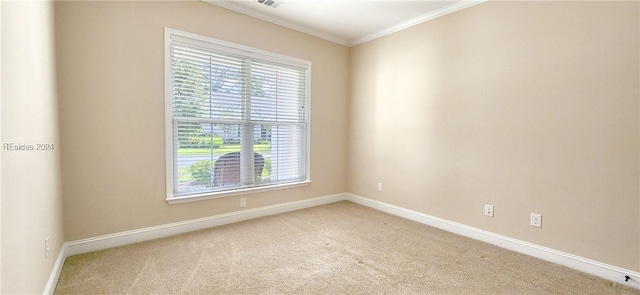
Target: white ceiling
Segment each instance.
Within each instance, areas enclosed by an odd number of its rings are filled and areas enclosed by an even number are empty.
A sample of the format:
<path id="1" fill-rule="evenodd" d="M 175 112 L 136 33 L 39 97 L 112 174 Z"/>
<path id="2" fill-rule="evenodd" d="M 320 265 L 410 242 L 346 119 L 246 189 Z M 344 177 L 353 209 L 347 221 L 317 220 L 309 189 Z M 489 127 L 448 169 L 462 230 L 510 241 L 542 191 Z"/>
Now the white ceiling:
<path id="1" fill-rule="evenodd" d="M 203 0 L 209 3 L 318 37 L 347 46 L 351 46 L 366 42 L 435 18 L 481 3 L 487 0 L 470 1 L 466 0 L 432 1 L 428 0 L 317 0 L 276 0 L 281 3 L 277 8 L 270 7 L 253 0 Z"/>

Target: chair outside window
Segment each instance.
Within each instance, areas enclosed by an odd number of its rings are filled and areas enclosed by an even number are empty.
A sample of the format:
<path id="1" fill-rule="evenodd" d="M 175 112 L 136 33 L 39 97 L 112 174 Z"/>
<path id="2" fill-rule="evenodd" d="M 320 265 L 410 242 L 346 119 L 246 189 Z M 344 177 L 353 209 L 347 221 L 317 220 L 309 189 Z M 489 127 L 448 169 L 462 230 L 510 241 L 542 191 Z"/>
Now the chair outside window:
<path id="1" fill-rule="evenodd" d="M 215 161 L 214 168 L 213 187 L 225 186 L 236 186 L 241 184 L 240 163 L 240 152 L 231 152 L 220 157 Z M 254 164 L 256 181 L 261 176 L 265 163 L 264 157 L 258 153 L 254 153 Z"/>

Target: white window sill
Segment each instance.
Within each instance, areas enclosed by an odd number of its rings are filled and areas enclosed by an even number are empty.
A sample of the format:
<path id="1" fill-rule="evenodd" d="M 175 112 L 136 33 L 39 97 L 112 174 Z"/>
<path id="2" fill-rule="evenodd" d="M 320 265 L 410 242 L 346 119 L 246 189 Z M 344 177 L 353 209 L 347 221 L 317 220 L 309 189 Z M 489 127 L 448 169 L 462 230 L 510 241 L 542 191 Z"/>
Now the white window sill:
<path id="1" fill-rule="evenodd" d="M 259 187 L 246 188 L 227 191 L 216 192 L 212 192 L 194 195 L 183 196 L 167 198 L 166 201 L 170 204 L 177 204 L 181 203 L 197 201 L 220 198 L 240 195 L 251 194 L 269 191 L 287 189 L 309 185 L 312 182 L 309 180 L 304 180 L 304 181 Z"/>

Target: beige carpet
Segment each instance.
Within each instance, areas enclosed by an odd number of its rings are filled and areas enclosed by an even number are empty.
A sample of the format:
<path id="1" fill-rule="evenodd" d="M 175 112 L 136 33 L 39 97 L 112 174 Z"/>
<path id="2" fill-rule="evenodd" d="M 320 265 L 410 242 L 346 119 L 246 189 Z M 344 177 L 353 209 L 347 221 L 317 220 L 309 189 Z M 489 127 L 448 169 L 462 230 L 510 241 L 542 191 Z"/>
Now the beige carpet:
<path id="1" fill-rule="evenodd" d="M 348 202 L 341 202 L 322 206 L 117 248 L 74 256 L 67 258 L 55 292 L 59 294 L 640 294 L 640 291 L 554 264 L 449 233 Z"/>

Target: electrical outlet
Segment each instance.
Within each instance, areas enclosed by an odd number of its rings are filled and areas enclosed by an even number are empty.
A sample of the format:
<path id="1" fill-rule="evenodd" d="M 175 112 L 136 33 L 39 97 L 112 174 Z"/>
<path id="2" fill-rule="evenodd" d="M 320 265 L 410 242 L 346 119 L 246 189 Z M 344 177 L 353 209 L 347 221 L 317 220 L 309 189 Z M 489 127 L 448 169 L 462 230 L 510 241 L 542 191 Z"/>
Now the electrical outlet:
<path id="1" fill-rule="evenodd" d="M 49 258 L 50 250 L 50 244 L 49 246 L 50 239 L 48 236 L 47 239 L 46 237 L 44 241 L 45 243 L 45 258 L 47 259 Z"/>
<path id="2" fill-rule="evenodd" d="M 541 227 L 541 219 L 542 215 L 534 213 L 531 213 L 530 225 L 536 227 Z"/>
<path id="3" fill-rule="evenodd" d="M 486 216 L 493 217 L 494 215 L 494 209 L 493 205 L 485 204 L 484 215 Z"/>
<path id="4" fill-rule="evenodd" d="M 240 201 L 240 207 L 246 207 L 246 198 L 241 198 Z"/>
<path id="5" fill-rule="evenodd" d="M 381 182 L 379 182 L 377 186 L 378 191 L 381 192 L 383 191 L 383 183 Z"/>

